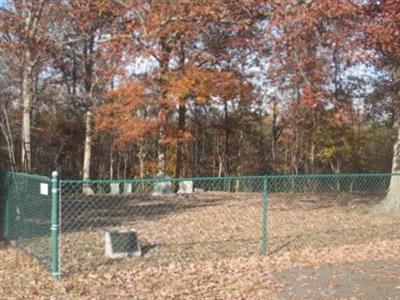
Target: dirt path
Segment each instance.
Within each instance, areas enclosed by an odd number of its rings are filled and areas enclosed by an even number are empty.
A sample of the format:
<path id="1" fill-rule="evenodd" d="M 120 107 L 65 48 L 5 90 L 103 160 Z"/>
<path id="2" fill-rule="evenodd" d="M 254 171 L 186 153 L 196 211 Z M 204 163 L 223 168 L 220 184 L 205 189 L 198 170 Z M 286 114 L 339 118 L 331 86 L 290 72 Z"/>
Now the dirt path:
<path id="1" fill-rule="evenodd" d="M 280 272 L 275 275 L 278 282 L 283 283 L 284 287 L 277 297 L 280 299 L 361 299 L 365 300 L 386 299 L 400 299 L 400 262 L 388 260 L 380 261 L 366 261 L 336 266 L 332 265 L 325 265 L 318 268 L 296 268 L 287 270 Z"/>

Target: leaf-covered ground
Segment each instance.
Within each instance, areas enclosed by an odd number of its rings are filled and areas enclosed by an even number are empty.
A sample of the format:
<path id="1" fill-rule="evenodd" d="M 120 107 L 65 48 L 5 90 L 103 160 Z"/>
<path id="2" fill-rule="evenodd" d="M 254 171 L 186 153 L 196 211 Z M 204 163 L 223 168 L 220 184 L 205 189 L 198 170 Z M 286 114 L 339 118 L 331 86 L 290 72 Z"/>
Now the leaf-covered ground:
<path id="1" fill-rule="evenodd" d="M 347 246 L 316 248 L 305 248 L 299 251 L 281 252 L 265 257 L 257 256 L 216 260 L 198 261 L 194 263 L 176 263 L 139 269 L 132 268 L 127 264 L 115 264 L 103 269 L 99 272 L 85 272 L 66 278 L 60 282 L 54 282 L 46 271 L 30 259 L 12 249 L 2 246 L 0 250 L 0 299 L 7 299 L 379 299 L 398 299 L 400 295 L 400 239 Z"/>
<path id="2" fill-rule="evenodd" d="M 259 193 L 204 193 L 184 197 L 160 198 L 114 197 L 109 195 L 80 198 L 63 199 L 61 246 L 63 281 L 54 282 L 48 272 L 33 260 L 10 248 L 0 248 L 0 299 L 225 299 L 392 299 L 400 298 L 400 220 L 394 216 L 371 214 L 371 208 L 382 199 L 378 196 L 349 194 L 319 196 L 311 195 L 274 195 L 270 197 L 268 225 L 269 256 L 259 256 L 262 218 L 262 199 Z M 104 231 L 106 227 L 119 228 L 136 228 L 143 247 L 143 257 L 110 262 L 104 255 Z M 48 242 L 48 237 L 40 236 L 19 243 L 28 251 Z"/>
<path id="3" fill-rule="evenodd" d="M 76 196 L 63 200 L 61 235 L 61 262 L 63 271 L 66 275 L 108 268 L 110 263 L 104 256 L 104 228 L 117 228 L 136 229 L 143 248 L 143 257 L 122 262 L 129 264 L 131 268 L 140 269 L 150 265 L 155 266 L 172 262 L 185 263 L 208 260 L 218 260 L 230 258 L 257 256 L 260 252 L 262 227 L 262 195 L 258 193 L 239 193 L 208 192 L 184 196 L 164 197 L 111 196 L 111 195 L 84 197 Z M 296 251 L 306 248 L 315 248 L 362 244 L 374 241 L 400 239 L 400 219 L 392 216 L 368 213 L 382 198 L 378 195 L 338 194 L 333 193 L 329 195 L 297 194 L 274 194 L 269 197 L 268 228 L 268 243 L 269 253 Z M 44 244 L 40 240 L 36 244 Z"/>

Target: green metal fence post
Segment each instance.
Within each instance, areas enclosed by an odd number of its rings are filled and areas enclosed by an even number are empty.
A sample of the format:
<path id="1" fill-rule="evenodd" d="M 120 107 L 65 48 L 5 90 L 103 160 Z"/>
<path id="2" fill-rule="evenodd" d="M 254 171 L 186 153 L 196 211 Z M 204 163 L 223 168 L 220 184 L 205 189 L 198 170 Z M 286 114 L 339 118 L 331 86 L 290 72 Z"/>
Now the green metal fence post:
<path id="1" fill-rule="evenodd" d="M 261 245 L 261 253 L 262 255 L 266 255 L 268 250 L 268 227 L 267 229 L 268 223 L 268 178 L 266 175 L 263 180 L 262 204 L 262 224 Z"/>
<path id="2" fill-rule="evenodd" d="M 51 221 L 51 262 L 52 274 L 54 278 L 58 279 L 60 278 L 59 259 L 59 187 L 58 174 L 55 170 L 52 174 L 52 198 Z"/>

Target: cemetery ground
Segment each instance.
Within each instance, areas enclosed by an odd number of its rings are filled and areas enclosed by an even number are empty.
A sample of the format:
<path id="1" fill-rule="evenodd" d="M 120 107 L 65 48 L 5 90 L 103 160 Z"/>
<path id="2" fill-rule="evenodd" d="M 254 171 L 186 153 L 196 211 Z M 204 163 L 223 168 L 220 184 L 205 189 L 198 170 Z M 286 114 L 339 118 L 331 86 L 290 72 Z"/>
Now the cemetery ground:
<path id="1" fill-rule="evenodd" d="M 58 283 L 52 279 L 50 273 L 30 258 L 11 248 L 2 247 L 0 251 L 0 299 L 50 299 L 179 299 L 375 299 L 397 299 L 400 295 L 400 221 L 398 217 L 370 213 L 372 209 L 385 195 L 358 195 L 349 193 L 338 195 L 271 195 L 269 202 L 268 225 L 268 256 L 260 256 L 260 244 L 262 217 L 262 197 L 255 193 L 238 193 L 208 192 L 198 194 L 164 197 L 150 197 L 139 199 L 133 196 L 87 196 L 83 199 L 63 199 L 64 220 L 61 233 L 61 263 L 63 278 Z M 138 232 L 142 246 L 143 256 L 113 261 L 107 260 L 104 255 L 104 229 L 109 227 L 122 229 L 133 228 Z"/>
<path id="2" fill-rule="evenodd" d="M 186 265 L 174 264 L 167 267 L 150 267 L 146 269 L 138 269 L 126 267 L 113 267 L 101 273 L 89 272 L 63 279 L 59 282 L 55 282 L 50 275 L 31 259 L 13 249 L 0 247 L 0 299 L 398 299 L 400 292 L 400 276 L 399 241 L 380 241 L 380 242 L 348 246 L 325 248 L 318 251 L 310 249 L 268 257 L 233 258 L 222 260 L 218 262 L 206 261 Z"/>

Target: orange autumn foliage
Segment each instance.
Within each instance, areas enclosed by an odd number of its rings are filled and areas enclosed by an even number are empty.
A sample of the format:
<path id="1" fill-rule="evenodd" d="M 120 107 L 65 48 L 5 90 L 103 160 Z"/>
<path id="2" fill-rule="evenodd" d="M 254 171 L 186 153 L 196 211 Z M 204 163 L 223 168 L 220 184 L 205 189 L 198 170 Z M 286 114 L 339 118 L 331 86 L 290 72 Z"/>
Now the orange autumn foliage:
<path id="1" fill-rule="evenodd" d="M 109 102 L 98 107 L 96 114 L 96 129 L 99 131 L 110 131 L 116 135 L 116 142 L 121 145 L 138 141 L 148 135 L 154 133 L 157 127 L 157 123 L 155 119 L 152 120 L 146 117 L 146 108 L 148 104 L 148 100 L 145 89 L 139 82 L 132 82 L 121 87 L 116 91 L 108 93 Z"/>

